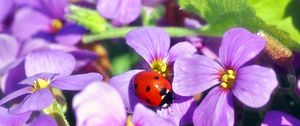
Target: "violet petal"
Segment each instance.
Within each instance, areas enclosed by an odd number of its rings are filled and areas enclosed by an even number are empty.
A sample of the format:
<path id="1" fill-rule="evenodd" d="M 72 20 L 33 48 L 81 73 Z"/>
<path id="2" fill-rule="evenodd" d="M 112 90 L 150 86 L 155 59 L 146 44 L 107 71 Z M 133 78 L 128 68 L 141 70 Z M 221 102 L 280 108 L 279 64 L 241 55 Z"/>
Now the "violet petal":
<path id="1" fill-rule="evenodd" d="M 248 106 L 256 108 L 261 107 L 266 104 L 269 100 L 273 91 L 277 87 L 278 83 L 275 72 L 272 69 L 256 65 L 250 65 L 252 66 L 243 67 L 238 70 L 237 75 L 237 79 L 235 82 L 234 87 L 232 91 L 235 96 L 243 103 Z"/>
<path id="2" fill-rule="evenodd" d="M 126 116 L 125 107 L 122 101 L 121 97 L 115 88 L 114 88 L 108 84 L 103 82 L 95 82 L 93 83 L 88 85 L 83 91 L 79 93 L 74 97 L 73 104 L 73 108 L 75 111 L 75 113 L 77 121 L 77 126 L 96 126 L 108 125 L 106 126 L 118 125 L 120 126 L 125 124 L 126 122 Z"/>
<path id="3" fill-rule="evenodd" d="M 73 72 L 75 65 L 75 58 L 70 54 L 57 50 L 37 50 L 39 51 L 35 51 L 27 55 L 25 59 L 25 71 L 27 76 L 32 76 L 36 74 L 43 73 L 51 73 L 58 74 L 69 75 Z"/>
<path id="4" fill-rule="evenodd" d="M 265 45 L 265 41 L 257 35 L 250 32 L 245 29 L 241 28 L 233 28 L 227 31 L 226 31 L 223 37 L 221 45 L 219 49 L 219 54 L 220 60 L 222 64 L 225 67 L 231 67 L 235 69 L 236 70 L 246 63 L 247 62 L 259 54 L 263 49 Z"/>
<path id="5" fill-rule="evenodd" d="M 200 104 L 197 108 L 194 113 L 193 118 L 194 125 L 199 126 L 233 126 L 234 122 L 234 114 L 233 101 L 232 99 L 233 97 L 231 93 L 227 91 L 222 90 L 220 87 L 214 87 L 216 88 L 212 89 Z"/>
<path id="6" fill-rule="evenodd" d="M 116 88 L 121 95 L 122 98 L 125 104 L 125 106 L 128 112 L 132 112 L 133 111 L 135 106 L 138 102 L 139 101 L 135 94 L 134 95 L 133 82 L 133 77 L 138 73 L 144 71 L 142 70 L 131 70 L 122 74 L 112 77 L 110 81 L 110 84 Z"/>
<path id="7" fill-rule="evenodd" d="M 50 85 L 53 87 L 64 90 L 81 90 L 86 86 L 91 83 L 95 81 L 102 81 L 103 79 L 102 75 L 101 75 L 97 73 L 88 73 L 84 74 L 81 74 L 69 76 L 65 76 L 57 77 L 52 81 Z"/>
<path id="8" fill-rule="evenodd" d="M 43 89 L 39 90 L 31 94 L 26 96 L 23 100 L 22 102 L 17 105 L 10 108 L 10 112 L 17 114 L 32 111 L 38 111 L 43 109 L 47 107 L 52 104 L 53 96 L 51 92 L 50 92 L 48 88 Z"/>
<path id="9" fill-rule="evenodd" d="M 167 56 L 170 45 L 170 38 L 167 32 L 159 28 L 152 27 L 148 27 L 146 28 L 140 28 L 133 30 L 128 33 L 127 34 L 125 38 L 126 38 L 126 43 L 131 47 L 140 55 L 150 64 L 155 60 L 163 60 Z"/>
<path id="10" fill-rule="evenodd" d="M 202 92 L 206 90 L 219 83 L 219 74 L 218 76 L 219 71 L 223 69 L 218 63 L 213 60 L 201 55 L 193 54 L 195 55 L 188 55 L 184 57 L 180 58 L 175 61 L 174 68 L 174 75 L 172 87 L 174 92 L 179 95 L 186 96 L 192 96 Z"/>

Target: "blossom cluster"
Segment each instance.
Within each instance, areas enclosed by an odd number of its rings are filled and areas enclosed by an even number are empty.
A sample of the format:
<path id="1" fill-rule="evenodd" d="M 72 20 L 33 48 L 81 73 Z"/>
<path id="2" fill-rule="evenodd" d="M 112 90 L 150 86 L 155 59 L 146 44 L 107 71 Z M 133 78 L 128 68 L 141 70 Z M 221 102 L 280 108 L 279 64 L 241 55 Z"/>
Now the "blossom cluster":
<path id="1" fill-rule="evenodd" d="M 299 96 L 300 82 L 296 82 L 295 78 L 299 64 L 287 62 L 288 72 L 275 62 L 267 55 L 270 44 L 267 34 L 241 27 L 228 28 L 221 37 L 212 37 L 185 33 L 199 29 L 205 22 L 199 17 L 194 17 L 180 9 L 174 0 L 26 0 L 0 0 L 0 126 L 66 126 L 70 125 L 83 126 L 151 126 L 155 125 L 172 126 L 183 126 L 187 125 L 202 126 L 222 126 L 247 125 L 247 120 L 252 118 L 246 116 L 251 112 L 256 113 L 260 120 L 256 120 L 256 125 L 268 126 L 293 125 L 300 125 L 296 112 L 291 112 L 293 106 L 300 107 Z M 119 46 L 134 56 L 138 54 L 138 61 L 128 68 L 118 73 L 112 73 L 111 69 L 116 69 L 117 66 L 110 62 L 111 53 L 119 52 L 118 47 L 112 47 L 108 45 Z M 147 22 L 157 8 L 164 8 L 166 17 L 161 16 L 154 26 L 139 25 L 143 22 Z M 82 17 L 89 17 L 90 12 L 96 12 L 99 17 L 86 19 L 73 19 L 72 5 L 81 8 L 86 14 Z M 95 41 L 96 44 L 87 44 L 84 40 L 86 36 L 96 34 L 109 36 L 117 36 L 110 39 Z M 88 19 L 101 19 L 103 24 L 95 24 L 100 26 L 105 25 L 110 27 L 99 33 L 93 33 L 89 26 L 94 22 Z M 130 63 L 117 60 L 121 67 Z M 174 19 L 174 12 L 178 12 L 180 16 Z M 133 61 L 134 57 L 128 56 L 126 60 Z M 116 33 L 108 31 L 112 28 Z M 284 79 L 286 74 L 289 78 Z"/>

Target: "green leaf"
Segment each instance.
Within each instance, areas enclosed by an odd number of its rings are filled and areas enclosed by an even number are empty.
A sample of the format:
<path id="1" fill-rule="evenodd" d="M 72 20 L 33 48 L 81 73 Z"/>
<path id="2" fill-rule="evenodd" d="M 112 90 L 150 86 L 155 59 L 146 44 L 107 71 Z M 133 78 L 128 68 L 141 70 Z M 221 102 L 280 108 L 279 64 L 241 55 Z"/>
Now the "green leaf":
<path id="1" fill-rule="evenodd" d="M 152 7 L 145 7 L 147 6 L 143 7 L 142 13 L 141 17 L 143 26 L 152 26 L 156 25 L 157 21 L 163 16 L 165 12 L 165 8 L 162 6 L 158 6 L 154 8 Z"/>
<path id="2" fill-rule="evenodd" d="M 287 32 L 283 31 L 272 25 L 267 25 L 261 17 L 256 16 L 254 9 L 250 5 L 249 0 L 179 0 L 180 7 L 197 14 L 206 20 L 209 23 L 198 31 L 203 34 L 215 36 L 221 36 L 224 32 L 230 28 L 235 27 L 243 27 L 255 33 L 261 30 L 269 34 L 277 39 L 286 46 L 293 49 L 300 50 L 300 45 L 298 41 L 292 40 Z"/>
<path id="3" fill-rule="evenodd" d="M 76 22 L 80 25 L 91 31 L 93 33 L 101 33 L 112 27 L 104 18 L 100 16 L 98 12 L 94 10 L 82 7 L 81 7 L 74 5 L 70 5 L 69 8 L 70 14 L 67 14 L 66 16 L 67 18 Z"/>
<path id="4" fill-rule="evenodd" d="M 131 69 L 139 60 L 139 56 L 133 52 L 126 52 L 128 53 L 123 53 L 123 54 L 117 57 L 112 60 L 112 74 L 115 75 L 120 74 Z"/>
<path id="5" fill-rule="evenodd" d="M 299 33 L 300 25 L 300 16 L 299 14 L 300 10 L 299 5 L 300 7 L 300 2 L 295 0 L 280 0 L 275 2 L 272 0 L 250 0 L 250 2 L 251 6 L 255 9 L 256 13 L 257 16 L 264 20 L 267 24 L 271 25 L 275 25 L 278 29 L 282 30 L 288 33 L 291 38 L 299 42 L 300 40 L 300 31 Z"/>

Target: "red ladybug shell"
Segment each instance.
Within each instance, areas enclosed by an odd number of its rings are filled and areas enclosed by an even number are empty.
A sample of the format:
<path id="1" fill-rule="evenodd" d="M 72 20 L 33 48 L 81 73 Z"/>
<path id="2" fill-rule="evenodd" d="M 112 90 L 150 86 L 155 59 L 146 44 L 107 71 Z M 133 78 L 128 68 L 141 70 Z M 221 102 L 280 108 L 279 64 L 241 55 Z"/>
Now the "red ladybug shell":
<path id="1" fill-rule="evenodd" d="M 146 104 L 153 107 L 156 107 L 160 105 L 164 95 L 166 95 L 167 91 L 171 91 L 171 85 L 167 79 L 165 77 L 158 73 L 153 71 L 145 71 L 138 73 L 134 78 L 134 90 L 137 97 Z"/>

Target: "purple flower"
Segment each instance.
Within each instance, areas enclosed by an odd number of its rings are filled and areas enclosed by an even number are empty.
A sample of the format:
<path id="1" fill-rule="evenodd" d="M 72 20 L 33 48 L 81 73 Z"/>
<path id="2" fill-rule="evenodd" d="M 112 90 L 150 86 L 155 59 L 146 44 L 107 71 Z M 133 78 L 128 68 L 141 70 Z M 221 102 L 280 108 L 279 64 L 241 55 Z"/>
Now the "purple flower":
<path id="1" fill-rule="evenodd" d="M 112 20 L 113 24 L 118 25 L 128 24 L 136 19 L 137 19 L 141 12 L 142 7 L 141 2 L 140 0 L 98 0 L 97 5 L 97 9 L 101 16 Z"/>
<path id="2" fill-rule="evenodd" d="M 172 74 L 170 71 L 172 71 L 171 65 L 176 59 L 185 55 L 193 54 L 197 50 L 190 43 L 186 42 L 181 42 L 177 44 L 170 48 L 170 37 L 166 32 L 159 28 L 151 27 L 147 28 L 141 28 L 134 30 L 130 32 L 126 35 L 126 43 L 130 46 L 140 55 L 145 59 L 149 66 L 150 70 L 156 71 L 165 76 L 168 76 Z M 178 125 L 180 124 L 183 125 L 191 122 L 191 116 L 196 105 L 192 97 L 182 97 L 175 94 L 173 96 L 174 99 L 173 104 L 166 108 L 157 109 L 157 113 L 161 115 L 162 117 L 170 119 Z M 137 103 L 140 102 L 134 93 L 132 80 L 136 74 L 146 70 L 139 70 L 131 70 L 124 73 L 116 76 L 111 79 L 110 82 L 120 93 L 125 104 L 125 106 L 128 112 L 132 112 Z"/>
<path id="3" fill-rule="evenodd" d="M 15 38 L 9 35 L 4 34 L 0 34 L 0 68 L 0 76 L 1 76 L 9 70 L 18 64 L 18 62 L 16 62 L 16 59 L 18 55 L 18 51 L 20 47 L 20 45 Z M 17 61 L 19 61 L 18 59 Z"/>
<path id="4" fill-rule="evenodd" d="M 40 113 L 39 116 L 38 116 L 29 124 L 27 125 L 30 126 L 58 126 L 56 122 L 51 116 Z"/>
<path id="5" fill-rule="evenodd" d="M 262 126 L 296 126 L 300 125 L 300 120 L 299 120 L 294 117 L 283 112 L 277 111 L 272 111 L 268 112 L 265 116 L 264 120 L 261 125 Z"/>
<path id="6" fill-rule="evenodd" d="M 193 123 L 198 126 L 217 125 L 217 126 L 224 125 L 233 125 L 234 121 L 234 115 L 233 100 L 234 96 L 245 105 L 254 108 L 258 108 L 263 106 L 269 101 L 271 94 L 278 84 L 275 73 L 272 69 L 256 65 L 252 65 L 248 66 L 244 64 L 259 54 L 265 46 L 265 41 L 256 35 L 242 28 L 232 28 L 224 34 L 219 53 L 220 63 L 204 56 L 198 55 L 190 55 L 179 59 L 175 61 L 174 68 L 173 90 L 176 93 L 183 96 L 192 96 L 212 88 L 212 89 L 197 108 L 194 113 L 193 118 Z"/>
<path id="7" fill-rule="evenodd" d="M 25 95 L 25 97 L 23 101 L 17 105 L 9 109 L 14 113 L 20 113 L 37 110 L 40 110 L 47 107 L 51 104 L 53 99 L 52 88 L 56 88 L 64 90 L 80 90 L 84 88 L 84 87 L 91 82 L 96 81 L 102 80 L 102 75 L 95 73 L 91 73 L 75 75 L 70 76 L 70 75 L 74 69 L 75 65 L 75 60 L 73 56 L 67 53 L 62 52 L 57 50 L 56 51 L 50 50 L 41 50 L 32 52 L 26 56 L 25 61 L 25 73 L 28 78 L 18 83 L 25 86 L 25 87 L 14 92 L 8 95 L 1 99 L 0 106 L 7 102 L 20 96 Z"/>
<path id="8" fill-rule="evenodd" d="M 12 33 L 20 39 L 23 40 L 27 40 L 33 37 L 40 37 L 49 39 L 49 40 L 58 42 L 62 44 L 70 45 L 74 45 L 80 41 L 82 34 L 86 31 L 81 27 L 73 23 L 67 22 L 64 18 L 65 11 L 64 10 L 68 4 L 68 0 L 39 0 L 36 8 L 32 7 L 26 7 L 22 8 L 16 13 L 14 21 L 12 27 Z"/>
<path id="9" fill-rule="evenodd" d="M 9 112 L 9 110 L 5 108 L 0 106 L 0 126 L 22 126 L 26 124 L 30 119 L 31 115 L 31 112 L 27 112 L 19 114 L 14 114 Z M 47 115 L 41 113 L 36 117 L 35 117 L 33 121 L 32 121 L 28 124 L 25 126 L 42 126 L 40 125 L 47 126 L 57 126 L 56 121 L 51 117 Z"/>
<path id="10" fill-rule="evenodd" d="M 1 7 L 0 16 L 0 32 L 4 31 L 5 28 L 4 23 L 4 22 L 7 18 L 7 17 L 11 11 L 13 7 L 14 3 L 14 1 L 12 0 L 0 0 L 0 9 Z"/>
<path id="11" fill-rule="evenodd" d="M 78 49 L 78 48 L 74 46 L 70 46 L 48 42 L 43 39 L 39 38 L 31 39 L 27 41 L 23 42 L 19 42 L 13 37 L 9 35 L 4 34 L 0 34 L 0 42 L 1 40 L 0 47 L 0 60 L 2 61 L 0 64 L 0 76 L 2 76 L 1 83 L 1 90 L 6 94 L 21 88 L 24 86 L 16 84 L 26 78 L 24 64 L 24 57 L 29 53 L 33 51 L 41 50 L 46 49 L 57 50 L 61 50 L 65 52 L 67 52 L 71 54 L 75 57 L 76 61 L 76 65 L 75 70 L 80 68 L 85 65 L 91 62 L 91 60 L 95 59 L 97 58 L 96 54 L 93 53 L 86 50 Z"/>
<path id="12" fill-rule="evenodd" d="M 168 126 L 175 125 L 171 121 L 163 119 L 154 112 L 148 109 L 141 104 L 137 104 L 132 115 L 127 116 L 126 113 L 125 107 L 120 95 L 115 88 L 106 83 L 99 81 L 88 85 L 83 91 L 76 95 L 73 101 L 73 108 L 75 111 L 77 122 L 77 126 L 104 126 L 108 125 L 115 126 L 121 126 L 126 124 L 129 126 L 133 125 L 138 126 L 146 126 L 161 125 Z"/>
<path id="13" fill-rule="evenodd" d="M 9 110 L 5 108 L 0 106 L 0 126 L 21 126 L 25 124 L 30 117 L 31 113 L 32 112 L 28 112 L 19 114 L 13 114 L 8 111 Z"/>

